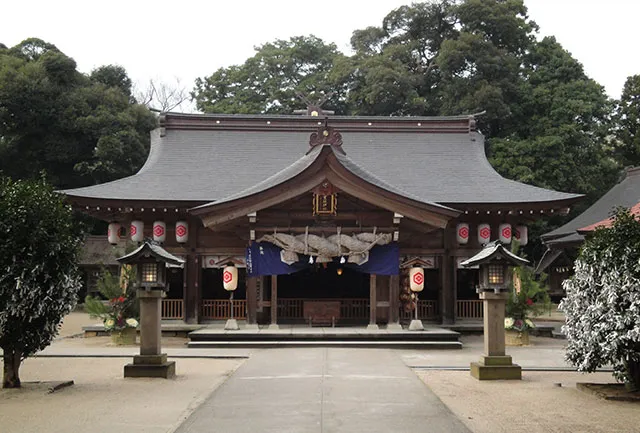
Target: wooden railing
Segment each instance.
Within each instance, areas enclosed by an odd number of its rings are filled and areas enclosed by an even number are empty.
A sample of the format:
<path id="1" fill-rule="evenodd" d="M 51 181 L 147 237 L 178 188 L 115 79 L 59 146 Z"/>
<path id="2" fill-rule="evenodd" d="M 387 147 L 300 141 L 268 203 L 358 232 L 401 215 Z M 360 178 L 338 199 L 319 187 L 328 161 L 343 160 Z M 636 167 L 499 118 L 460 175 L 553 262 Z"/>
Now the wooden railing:
<path id="1" fill-rule="evenodd" d="M 303 305 L 304 299 L 285 299 L 279 298 L 277 301 L 278 313 L 277 311 L 278 318 L 288 319 L 299 318 L 303 318 Z"/>
<path id="2" fill-rule="evenodd" d="M 363 298 L 339 299 L 316 299 L 315 301 L 340 301 L 340 315 L 339 319 L 365 319 L 369 318 L 369 299 Z M 312 299 L 286 298 L 280 298 L 278 301 L 278 318 L 287 319 L 304 319 L 304 301 L 312 301 Z"/>
<path id="3" fill-rule="evenodd" d="M 479 319 L 483 318 L 483 307 L 482 300 L 458 300 L 456 303 L 456 317 L 462 319 Z"/>
<path id="4" fill-rule="evenodd" d="M 183 299 L 162 299 L 161 315 L 162 319 L 183 319 Z"/>
<path id="5" fill-rule="evenodd" d="M 370 304 L 369 299 L 340 299 L 341 303 L 340 308 L 341 319 L 368 319 L 370 315 Z"/>
<path id="6" fill-rule="evenodd" d="M 422 320 L 431 319 L 436 318 L 438 314 L 437 301 L 433 300 L 418 300 L 418 318 Z M 401 308 L 400 313 L 400 319 L 406 320 L 410 320 L 415 317 L 415 313 L 413 310 L 408 312 Z"/>
<path id="7" fill-rule="evenodd" d="M 204 299 L 202 301 L 201 314 L 203 319 L 227 319 L 231 317 L 230 301 L 227 299 L 222 300 L 220 299 Z M 246 300 L 233 300 L 233 317 L 237 319 L 246 319 Z"/>

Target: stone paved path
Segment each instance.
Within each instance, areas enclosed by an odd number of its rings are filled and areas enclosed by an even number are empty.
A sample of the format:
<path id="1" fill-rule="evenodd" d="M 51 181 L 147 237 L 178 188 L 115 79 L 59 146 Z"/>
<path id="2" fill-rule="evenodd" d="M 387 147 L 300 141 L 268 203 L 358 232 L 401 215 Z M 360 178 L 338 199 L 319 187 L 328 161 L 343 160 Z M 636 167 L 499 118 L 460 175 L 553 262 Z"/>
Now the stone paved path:
<path id="1" fill-rule="evenodd" d="M 257 432 L 326 433 L 389 432 L 400 433 L 437 432 L 470 432 L 402 361 L 396 351 L 373 349 L 308 348 L 303 349 L 276 349 L 257 352 L 220 387 L 176 431 L 181 433 L 222 432 L 226 433 Z"/>

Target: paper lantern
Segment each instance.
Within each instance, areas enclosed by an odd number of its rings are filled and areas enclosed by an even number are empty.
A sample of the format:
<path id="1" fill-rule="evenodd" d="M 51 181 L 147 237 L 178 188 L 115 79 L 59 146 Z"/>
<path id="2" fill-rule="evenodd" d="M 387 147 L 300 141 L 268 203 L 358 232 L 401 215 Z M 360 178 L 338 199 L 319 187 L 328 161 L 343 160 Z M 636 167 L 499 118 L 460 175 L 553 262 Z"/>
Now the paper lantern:
<path id="1" fill-rule="evenodd" d="M 144 238 L 144 225 L 143 221 L 135 220 L 131 222 L 130 227 L 130 236 L 132 241 L 137 242 L 142 242 Z"/>
<path id="2" fill-rule="evenodd" d="M 424 272 L 423 268 L 419 267 L 410 268 L 409 276 L 410 280 L 410 287 L 411 291 L 416 292 L 421 292 L 424 288 Z"/>
<path id="3" fill-rule="evenodd" d="M 528 241 L 528 231 L 527 227 L 523 225 L 519 225 L 514 228 L 513 235 L 514 238 L 519 241 L 520 245 L 523 246 L 527 245 Z"/>
<path id="4" fill-rule="evenodd" d="M 457 230 L 456 235 L 458 244 L 464 245 L 468 243 L 469 237 L 469 224 L 467 223 L 459 223 L 457 226 Z"/>
<path id="5" fill-rule="evenodd" d="M 154 241 L 159 242 L 164 242 L 166 239 L 166 225 L 164 221 L 155 221 L 153 224 L 153 237 Z"/>
<path id="6" fill-rule="evenodd" d="M 490 242 L 491 234 L 491 230 L 490 225 L 486 223 L 483 223 L 478 225 L 478 240 L 480 244 L 485 244 Z"/>
<path id="7" fill-rule="evenodd" d="M 506 223 L 502 223 L 499 227 L 499 239 L 502 244 L 507 244 L 511 243 L 512 233 L 512 229 L 510 224 Z"/>
<path id="8" fill-rule="evenodd" d="M 107 234 L 108 242 L 113 245 L 119 244 L 118 243 L 120 239 L 120 224 L 116 223 L 110 223 L 108 226 L 108 232 Z"/>
<path id="9" fill-rule="evenodd" d="M 228 291 L 232 291 L 236 290 L 238 282 L 238 269 L 234 266 L 226 266 L 223 271 L 223 283 L 224 289 Z"/>
<path id="10" fill-rule="evenodd" d="M 177 221 L 175 227 L 176 241 L 179 243 L 184 243 L 188 242 L 188 223 L 184 221 Z"/>

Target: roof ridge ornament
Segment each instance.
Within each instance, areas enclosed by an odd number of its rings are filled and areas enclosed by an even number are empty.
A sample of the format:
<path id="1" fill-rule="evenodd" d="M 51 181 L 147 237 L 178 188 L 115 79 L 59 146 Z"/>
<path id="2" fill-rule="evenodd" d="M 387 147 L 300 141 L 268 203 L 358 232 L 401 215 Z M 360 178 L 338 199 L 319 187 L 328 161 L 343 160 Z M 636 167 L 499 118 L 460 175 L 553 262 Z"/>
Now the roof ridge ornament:
<path id="1" fill-rule="evenodd" d="M 332 110 L 323 110 L 321 107 L 327 100 L 333 96 L 333 92 L 330 92 L 319 98 L 315 102 L 311 100 L 307 96 L 300 92 L 297 92 L 296 95 L 299 99 L 307 105 L 307 108 L 302 110 L 294 110 L 294 114 L 299 114 L 306 115 L 314 117 L 319 117 L 323 115 L 333 114 L 336 113 Z"/>
<path id="2" fill-rule="evenodd" d="M 312 133 L 309 140 L 310 150 L 318 146 L 329 144 L 336 150 L 343 154 L 346 154 L 342 147 L 343 142 L 341 133 L 334 128 L 328 125 L 328 119 L 326 116 L 324 122 L 317 131 Z"/>

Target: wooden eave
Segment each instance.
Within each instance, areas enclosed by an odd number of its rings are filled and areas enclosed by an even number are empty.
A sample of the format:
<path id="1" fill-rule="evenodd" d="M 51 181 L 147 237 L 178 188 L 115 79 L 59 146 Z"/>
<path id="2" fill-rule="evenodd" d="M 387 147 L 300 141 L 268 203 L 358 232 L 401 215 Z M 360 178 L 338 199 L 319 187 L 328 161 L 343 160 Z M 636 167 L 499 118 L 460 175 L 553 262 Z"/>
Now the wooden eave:
<path id="1" fill-rule="evenodd" d="M 324 146 L 320 154 L 312 164 L 297 175 L 275 186 L 259 192 L 228 201 L 203 206 L 189 211 L 194 215 L 199 216 L 202 220 L 205 227 L 211 227 L 244 217 L 251 213 L 275 206 L 289 200 L 311 192 L 313 188 L 327 180 L 341 191 L 358 198 L 363 201 L 386 210 L 401 214 L 405 217 L 428 225 L 440 228 L 446 227 L 448 221 L 458 216 L 460 212 L 456 210 L 433 205 L 396 194 L 364 180 L 350 171 L 340 163 L 330 146 Z"/>
<path id="2" fill-rule="evenodd" d="M 118 220 L 122 219 L 124 215 L 156 214 L 160 215 L 164 214 L 179 215 L 184 216 L 188 213 L 188 209 L 204 204 L 204 202 L 198 201 L 173 201 L 151 200 L 132 200 L 86 197 L 69 195 L 65 195 L 65 200 L 71 205 L 73 209 L 94 217 L 105 221 Z"/>

